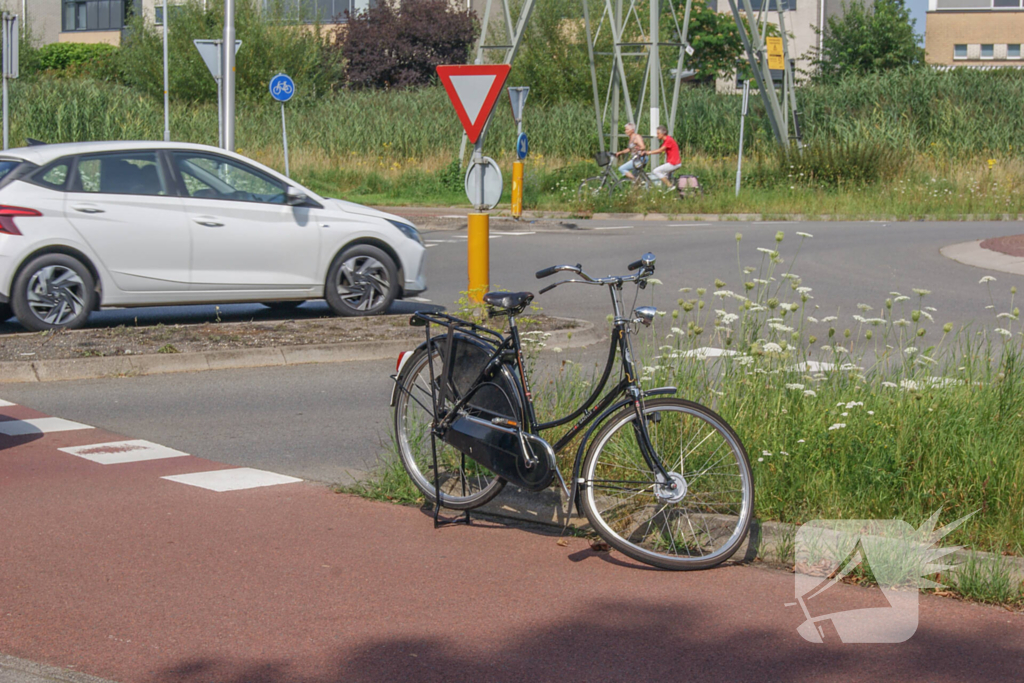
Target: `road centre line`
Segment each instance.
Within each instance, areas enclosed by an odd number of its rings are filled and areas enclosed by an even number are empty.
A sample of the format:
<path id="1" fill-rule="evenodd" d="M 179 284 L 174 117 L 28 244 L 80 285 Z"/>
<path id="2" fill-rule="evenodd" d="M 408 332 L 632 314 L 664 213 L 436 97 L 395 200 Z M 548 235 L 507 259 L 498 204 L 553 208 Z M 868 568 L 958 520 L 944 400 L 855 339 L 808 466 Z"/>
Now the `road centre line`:
<path id="1" fill-rule="evenodd" d="M 36 434 L 42 434 L 65 431 L 95 429 L 91 426 L 55 417 L 34 418 L 36 419 L 4 421 L 0 422 L 0 433 L 9 436 L 20 436 Z"/>
<path id="2" fill-rule="evenodd" d="M 302 482 L 302 479 L 253 468 L 243 467 L 223 470 L 210 471 L 179 475 L 165 476 L 160 478 L 171 481 L 201 488 L 217 492 L 223 492 Z"/>
<path id="3" fill-rule="evenodd" d="M 607 226 L 605 227 L 595 227 L 594 230 L 613 230 L 628 229 L 632 229 L 636 226 Z"/>
<path id="4" fill-rule="evenodd" d="M 59 451 L 104 465 L 119 464 L 178 457 L 188 456 L 189 454 L 144 440 L 139 439 L 62 448 L 58 448 Z"/>

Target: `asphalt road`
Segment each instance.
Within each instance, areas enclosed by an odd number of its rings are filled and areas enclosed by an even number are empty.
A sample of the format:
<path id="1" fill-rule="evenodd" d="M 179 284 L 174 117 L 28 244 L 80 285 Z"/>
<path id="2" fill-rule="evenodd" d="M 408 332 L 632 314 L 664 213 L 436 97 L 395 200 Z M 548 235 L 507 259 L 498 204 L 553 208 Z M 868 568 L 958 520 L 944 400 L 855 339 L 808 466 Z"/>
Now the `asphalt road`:
<path id="1" fill-rule="evenodd" d="M 241 370 L 40 384 L 0 385 L 0 398 L 227 463 L 254 466 L 317 481 L 345 482 L 353 470 L 371 469 L 387 446 L 391 431 L 388 401 L 393 360 L 369 362 Z M 989 318 L 987 288 L 977 283 L 987 272 L 942 258 L 938 249 L 950 243 L 1024 232 L 1022 223 L 856 223 L 690 224 L 579 222 L 584 229 L 497 234 L 491 242 L 492 282 L 507 289 L 539 290 L 533 272 L 547 265 L 580 262 L 593 275 L 623 272 L 626 264 L 648 250 L 657 254 L 657 275 L 665 284 L 654 288 L 653 299 L 661 308 L 672 308 L 682 286 L 709 286 L 719 277 L 737 291 L 742 289 L 737 273 L 735 232 L 742 232 L 741 264 L 758 265 L 757 247 L 773 248 L 776 230 L 786 232 L 781 252 L 790 265 L 800 230 L 815 235 L 804 242 L 794 269 L 812 289 L 820 315 L 858 313 L 857 303 L 881 304 L 892 290 L 910 294 L 912 287 L 930 289 L 938 327 L 944 322 Z M 424 235 L 430 247 L 427 275 L 432 303 L 452 306 L 465 286 L 465 231 L 439 231 Z M 603 322 L 610 309 L 605 292 L 573 284 L 537 298 L 546 313 Z M 94 324 L 174 323 L 210 319 L 217 313 L 210 306 L 103 311 L 95 316 Z M 259 306 L 221 306 L 221 320 L 280 318 L 281 314 Z M 1024 285 L 1023 277 L 999 273 L 992 291 L 1008 303 L 1010 284 Z M 322 302 L 309 302 L 296 315 L 319 316 L 328 312 Z M 596 358 L 604 353 L 597 348 L 573 357 Z M 401 302 L 395 312 L 412 311 L 418 304 Z"/>
<path id="2" fill-rule="evenodd" d="M 665 309 L 673 306 L 682 287 L 712 286 L 718 277 L 733 291 L 743 291 L 738 269 L 735 233 L 743 233 L 738 261 L 744 266 L 759 266 L 762 256 L 756 248 L 774 248 L 776 231 L 786 232 L 780 251 L 786 263 L 811 288 L 822 315 L 839 313 L 849 321 L 860 302 L 880 308 L 892 290 L 910 295 L 912 288 L 929 289 L 931 305 L 938 309 L 937 321 L 963 322 L 990 319 L 988 291 L 977 282 L 987 271 L 956 263 L 940 255 L 941 247 L 964 241 L 1024 233 L 1024 222 L 889 223 L 885 222 L 827 223 L 761 222 L 684 223 L 627 221 L 541 221 L 521 224 L 512 232 L 507 221 L 495 222 L 491 243 L 491 280 L 494 287 L 535 292 L 553 280 L 537 281 L 532 274 L 543 267 L 561 263 L 581 263 L 591 275 L 623 274 L 626 265 L 647 251 L 657 254 L 657 276 L 665 285 L 654 292 L 655 304 Z M 94 325 L 170 324 L 220 320 L 279 319 L 296 316 L 317 317 L 330 314 L 324 302 L 307 302 L 297 312 L 275 312 L 257 304 L 123 309 L 97 312 L 89 322 Z M 464 229 L 423 233 L 429 249 L 426 275 L 429 289 L 423 296 L 433 303 L 450 307 L 466 288 L 466 233 Z M 565 285 L 536 299 L 547 312 L 601 321 L 610 311 L 607 296 L 596 289 Z M 1008 304 L 1010 284 L 1024 285 L 1024 277 L 998 273 L 994 290 Z M 396 302 L 392 313 L 415 311 L 418 302 Z M 16 320 L 0 324 L 0 333 L 22 331 Z M 799 231 L 815 235 L 804 242 L 794 263 Z M 576 230 L 559 226 L 569 222 Z"/>

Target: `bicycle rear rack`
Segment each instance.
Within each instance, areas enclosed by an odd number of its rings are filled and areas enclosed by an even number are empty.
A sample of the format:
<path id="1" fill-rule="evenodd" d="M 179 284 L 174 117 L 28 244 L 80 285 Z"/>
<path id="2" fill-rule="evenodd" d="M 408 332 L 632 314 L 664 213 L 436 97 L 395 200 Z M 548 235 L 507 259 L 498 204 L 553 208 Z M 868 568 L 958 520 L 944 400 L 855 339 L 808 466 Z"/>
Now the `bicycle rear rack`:
<path id="1" fill-rule="evenodd" d="M 499 332 L 447 314 L 420 311 L 413 314 L 410 319 L 410 326 L 424 326 L 425 331 L 433 413 L 435 417 L 441 413 L 453 370 L 451 363 L 455 330 L 488 343 L 504 343 L 504 336 Z M 441 518 L 440 476 L 437 458 L 437 435 L 432 426 L 431 431 L 431 446 L 434 475 L 435 500 L 433 514 L 433 522 L 435 528 L 450 524 L 462 523 L 471 524 L 470 510 L 466 510 L 459 516 L 448 518 Z M 432 324 L 444 327 L 447 331 L 441 352 L 445 377 L 439 394 L 435 376 L 431 345 L 433 340 L 431 332 Z M 460 472 L 464 473 L 466 466 L 466 455 L 461 453 Z M 466 494 L 466 477 L 462 476 L 462 494 Z"/>

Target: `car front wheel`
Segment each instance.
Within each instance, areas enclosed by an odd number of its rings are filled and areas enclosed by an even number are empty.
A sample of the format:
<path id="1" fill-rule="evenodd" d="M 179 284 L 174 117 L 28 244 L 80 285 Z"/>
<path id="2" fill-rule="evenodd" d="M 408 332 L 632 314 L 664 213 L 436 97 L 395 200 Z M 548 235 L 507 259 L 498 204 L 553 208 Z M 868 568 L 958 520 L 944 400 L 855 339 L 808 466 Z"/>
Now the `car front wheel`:
<path id="1" fill-rule="evenodd" d="M 336 314 L 346 316 L 365 316 L 385 313 L 398 294 L 398 281 L 397 268 L 390 256 L 381 249 L 368 245 L 357 245 L 347 249 L 337 256 L 328 272 L 325 290 L 325 298 L 330 307 Z"/>
<path id="2" fill-rule="evenodd" d="M 12 290 L 12 309 L 23 326 L 34 331 L 53 329 L 77 329 L 84 325 L 96 302 L 96 283 L 89 271 L 79 260 L 64 254 L 45 254 L 34 259 L 21 270 L 15 280 Z"/>

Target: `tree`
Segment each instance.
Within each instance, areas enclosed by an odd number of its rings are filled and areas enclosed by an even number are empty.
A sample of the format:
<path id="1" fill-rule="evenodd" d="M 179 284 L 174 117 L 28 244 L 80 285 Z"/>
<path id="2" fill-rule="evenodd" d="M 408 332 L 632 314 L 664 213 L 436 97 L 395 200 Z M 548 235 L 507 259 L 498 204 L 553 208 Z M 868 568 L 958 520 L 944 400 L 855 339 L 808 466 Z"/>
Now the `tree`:
<path id="1" fill-rule="evenodd" d="M 924 63 L 925 50 L 918 45 L 918 37 L 914 32 L 915 20 L 911 19 L 904 0 L 875 0 L 873 8 L 867 7 L 862 0 L 853 0 L 852 5 L 844 5 L 844 15 L 830 17 L 824 30 L 820 54 L 815 55 L 813 63 L 816 68 L 815 80 L 831 82 L 850 74 L 875 73 L 901 67 L 918 66 Z"/>
<path id="2" fill-rule="evenodd" d="M 386 0 L 376 6 L 349 17 L 340 48 L 347 63 L 346 74 L 349 85 L 360 87 L 395 88 L 428 84 L 434 79 L 436 66 L 442 64 L 461 64 L 466 62 L 470 45 L 474 42 L 477 31 L 474 12 L 456 10 L 445 0 L 405 0 L 400 4 Z"/>

